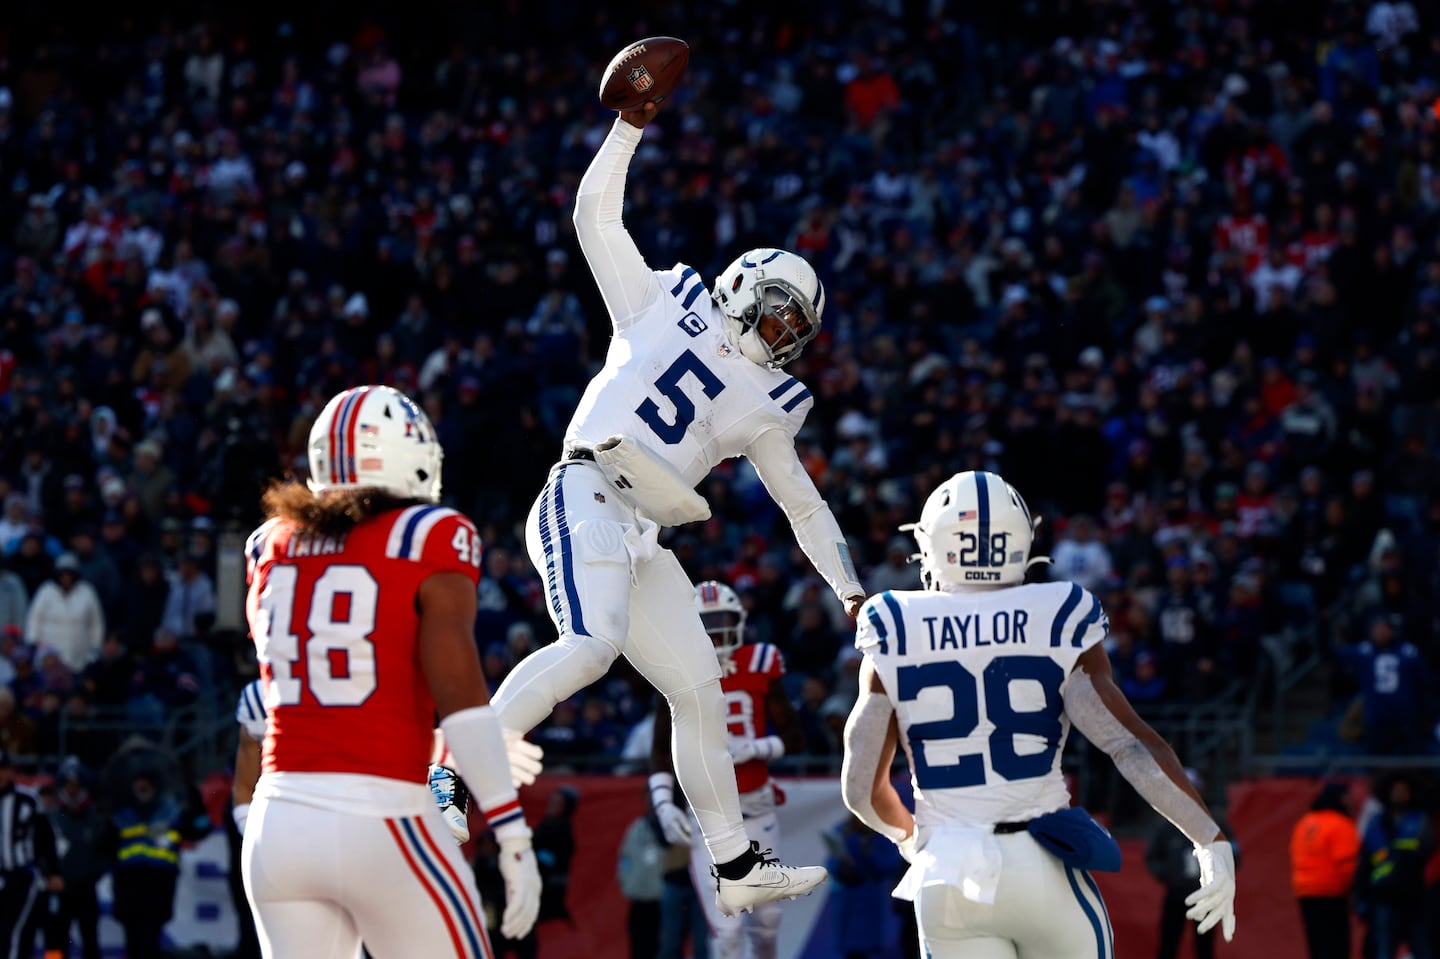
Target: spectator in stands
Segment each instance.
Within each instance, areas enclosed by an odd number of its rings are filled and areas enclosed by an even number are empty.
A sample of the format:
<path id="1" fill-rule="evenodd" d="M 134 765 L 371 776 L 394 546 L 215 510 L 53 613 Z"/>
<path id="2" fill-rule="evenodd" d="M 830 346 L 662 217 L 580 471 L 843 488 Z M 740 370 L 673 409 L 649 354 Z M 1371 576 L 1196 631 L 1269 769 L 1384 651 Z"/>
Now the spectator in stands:
<path id="1" fill-rule="evenodd" d="M 179 645 L 178 636 L 163 626 L 155 634 L 151 649 L 141 662 L 132 682 L 128 702 L 132 718 L 157 722 L 194 702 L 199 693 L 200 681 L 194 659 L 190 653 Z"/>
<path id="2" fill-rule="evenodd" d="M 1111 573 L 1111 557 L 1104 543 L 1097 538 L 1095 524 L 1091 517 L 1079 514 L 1067 525 L 1064 536 L 1056 544 L 1051 552 L 1054 579 L 1073 582 L 1088 590 L 1094 591 Z"/>
<path id="3" fill-rule="evenodd" d="M 215 590 L 212 578 L 200 568 L 203 557 L 187 548 L 180 553 L 178 566 L 170 581 L 160 628 L 171 633 L 183 641 L 189 641 L 197 635 L 197 619 L 207 615 L 212 617 L 216 610 Z"/>
<path id="4" fill-rule="evenodd" d="M 161 932 L 173 914 L 178 877 L 182 833 L 187 827 L 182 803 L 163 791 L 155 774 L 141 771 L 132 778 L 127 794 L 111 815 L 108 835 L 103 847 L 115 858 L 112 869 L 113 915 L 124 928 L 126 955 L 132 959 L 162 959 Z"/>
<path id="5" fill-rule="evenodd" d="M 0 551 L 0 629 L 10 627 L 23 628 L 27 621 L 29 598 L 23 581 L 14 573 L 7 569 L 4 554 Z"/>
<path id="6" fill-rule="evenodd" d="M 1310 959 L 1351 959 L 1350 899 L 1360 849 L 1360 839 L 1349 807 L 1347 783 L 1327 781 L 1315 797 L 1308 812 L 1295 824 L 1290 841 L 1292 887 L 1299 904 Z"/>
<path id="7" fill-rule="evenodd" d="M 1410 753 L 1426 747 L 1433 710 L 1430 701 L 1430 681 L 1427 668 L 1417 649 L 1397 635 L 1396 625 L 1388 614 L 1380 613 L 1372 616 L 1367 625 L 1367 640 L 1340 648 L 1339 654 L 1360 686 L 1363 708 L 1365 749 L 1371 755 L 1394 755 Z"/>
<path id="8" fill-rule="evenodd" d="M 34 725 L 30 718 L 18 708 L 15 694 L 8 688 L 0 688 L 0 749 L 12 756 L 30 757 L 34 755 Z"/>
<path id="9" fill-rule="evenodd" d="M 1369 820 L 1362 837 L 1356 880 L 1356 911 L 1366 923 L 1369 940 L 1375 959 L 1397 959 L 1403 942 L 1415 959 L 1430 959 L 1423 907 L 1425 863 L 1436 848 L 1435 828 L 1428 815 L 1415 805 L 1415 780 L 1406 773 L 1397 773 L 1377 777 L 1373 789 L 1383 809 Z"/>
<path id="10" fill-rule="evenodd" d="M 72 553 L 64 553 L 56 560 L 53 579 L 43 584 L 36 592 L 28 613 L 25 634 L 30 643 L 55 650 L 69 669 L 74 672 L 81 672 L 98 654 L 105 635 L 106 623 L 100 600 L 93 586 L 80 577 L 80 560 Z"/>

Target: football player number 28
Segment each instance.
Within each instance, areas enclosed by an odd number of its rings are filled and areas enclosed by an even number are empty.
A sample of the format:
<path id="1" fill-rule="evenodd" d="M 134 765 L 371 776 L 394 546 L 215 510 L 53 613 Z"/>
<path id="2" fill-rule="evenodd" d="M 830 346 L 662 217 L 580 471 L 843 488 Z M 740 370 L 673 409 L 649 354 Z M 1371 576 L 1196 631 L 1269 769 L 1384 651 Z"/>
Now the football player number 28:
<path id="1" fill-rule="evenodd" d="M 933 744 L 932 757 L 943 750 L 937 740 L 961 740 L 971 735 L 981 723 L 979 685 L 983 682 L 986 717 L 995 726 L 988 738 L 990 765 L 995 774 L 1008 781 L 1036 778 L 1050 772 L 1061 735 L 1061 687 L 1065 676 L 1062 667 L 1048 658 L 1013 656 L 996 658 L 987 665 L 979 679 L 958 661 L 943 661 L 900 667 L 897 672 L 897 698 L 902 702 L 916 701 L 929 689 L 946 690 L 953 705 L 950 718 L 909 724 L 907 731 L 914 763 L 916 784 L 922 789 L 958 788 L 985 784 L 987 778 L 985 758 L 978 753 L 961 753 L 953 763 L 941 764 L 926 756 L 926 743 Z M 1043 693 L 1043 704 L 1034 709 L 1018 710 L 1012 701 L 1013 690 L 1023 683 Z M 1040 749 L 1017 749 L 1020 737 Z"/>
<path id="2" fill-rule="evenodd" d="M 695 405 L 680 384 L 688 373 L 698 382 L 705 396 L 712 400 L 725 389 L 725 384 L 691 350 L 685 350 L 655 381 L 655 387 L 675 408 L 674 422 L 667 421 L 662 414 L 660 407 L 653 399 L 647 398 L 634 411 L 666 445 L 678 444 L 697 415 Z"/>
<path id="3" fill-rule="evenodd" d="M 305 681 L 317 702 L 324 706 L 357 706 L 365 702 L 376 688 L 375 649 L 370 636 L 375 627 L 379 585 L 364 565 L 336 565 L 328 567 L 315 583 L 308 611 L 299 611 L 310 639 L 305 643 Z M 274 565 L 258 602 L 263 613 L 256 625 L 257 656 L 271 665 L 272 681 L 268 684 L 267 709 L 301 702 L 302 680 L 294 674 L 294 664 L 301 660 L 300 641 L 293 629 L 298 568 L 292 565 Z"/>

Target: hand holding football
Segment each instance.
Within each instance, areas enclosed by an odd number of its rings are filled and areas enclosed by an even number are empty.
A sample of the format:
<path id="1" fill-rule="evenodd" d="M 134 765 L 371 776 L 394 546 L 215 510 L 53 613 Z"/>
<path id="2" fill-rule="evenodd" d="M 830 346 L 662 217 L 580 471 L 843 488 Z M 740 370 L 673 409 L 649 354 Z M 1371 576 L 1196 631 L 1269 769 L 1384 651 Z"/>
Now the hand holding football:
<path id="1" fill-rule="evenodd" d="M 688 64 L 689 48 L 684 41 L 671 37 L 651 37 L 632 43 L 619 52 L 606 68 L 602 76 L 599 96 L 601 104 L 608 109 L 623 111 L 637 110 L 648 102 L 660 103 L 675 89 Z"/>

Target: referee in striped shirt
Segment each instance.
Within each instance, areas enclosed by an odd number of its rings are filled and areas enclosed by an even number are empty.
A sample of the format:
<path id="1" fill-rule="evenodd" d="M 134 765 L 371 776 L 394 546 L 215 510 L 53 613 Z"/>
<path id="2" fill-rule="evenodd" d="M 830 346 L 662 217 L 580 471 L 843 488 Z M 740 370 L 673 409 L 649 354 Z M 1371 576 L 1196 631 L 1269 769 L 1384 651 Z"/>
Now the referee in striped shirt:
<path id="1" fill-rule="evenodd" d="M 6 959 L 28 959 L 33 949 L 34 928 L 30 924 L 31 915 L 40 892 L 40 875 L 50 891 L 60 891 L 63 885 L 59 872 L 54 832 L 49 818 L 41 809 L 35 795 L 16 787 L 12 762 L 8 753 L 0 748 L 0 954 Z"/>

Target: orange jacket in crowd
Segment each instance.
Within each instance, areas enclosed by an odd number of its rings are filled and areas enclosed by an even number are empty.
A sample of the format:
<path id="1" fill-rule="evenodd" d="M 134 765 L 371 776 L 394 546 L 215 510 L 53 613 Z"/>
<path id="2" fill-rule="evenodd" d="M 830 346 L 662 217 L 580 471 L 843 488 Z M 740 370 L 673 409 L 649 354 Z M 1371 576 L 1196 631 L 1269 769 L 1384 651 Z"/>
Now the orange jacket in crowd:
<path id="1" fill-rule="evenodd" d="M 1328 809 L 1308 811 L 1297 823 L 1292 834 L 1290 849 L 1292 869 L 1292 882 L 1295 894 L 1299 898 L 1349 896 L 1361 842 L 1354 821 L 1344 813 Z"/>

